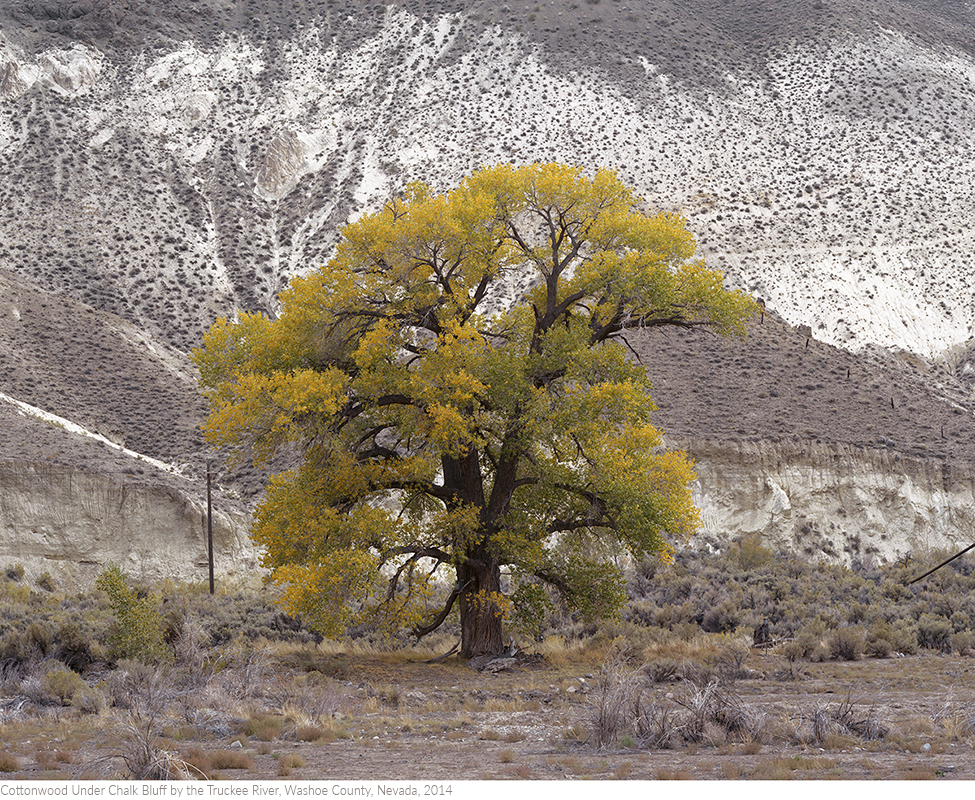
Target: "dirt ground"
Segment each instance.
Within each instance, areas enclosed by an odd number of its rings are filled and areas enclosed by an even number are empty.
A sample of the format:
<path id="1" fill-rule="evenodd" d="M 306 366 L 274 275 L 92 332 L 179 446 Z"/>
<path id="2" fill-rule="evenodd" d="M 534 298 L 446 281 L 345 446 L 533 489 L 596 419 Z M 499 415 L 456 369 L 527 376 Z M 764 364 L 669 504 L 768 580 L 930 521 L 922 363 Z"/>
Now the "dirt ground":
<path id="1" fill-rule="evenodd" d="M 340 695 L 331 735 L 308 736 L 300 725 L 246 735 L 229 731 L 203 736 L 157 723 L 151 733 L 156 748 L 192 764 L 204 763 L 208 778 L 236 780 L 487 780 L 838 779 L 842 780 L 975 779 L 975 707 L 975 658 L 925 655 L 879 660 L 789 664 L 779 656 L 753 651 L 744 665 L 750 676 L 723 687 L 756 713 L 765 713 L 769 734 L 762 743 L 727 739 L 648 751 L 622 735 L 615 744 L 598 749 L 593 742 L 593 719 L 600 702 L 600 668 L 575 664 L 528 664 L 497 674 L 473 672 L 461 663 L 386 663 L 378 657 L 351 658 L 341 679 L 328 682 Z M 19 767 L 3 776 L 8 779 L 94 778 L 124 775 L 125 736 L 107 714 L 80 716 L 68 710 L 42 721 L 8 719 L 0 728 L 0 739 Z M 799 730 L 818 711 L 835 709 L 848 700 L 855 715 L 874 718 L 887 729 L 881 740 L 839 735 L 826 744 L 802 743 L 782 732 Z M 284 718 L 301 705 L 301 693 L 269 687 L 269 695 L 284 692 L 278 699 Z M 687 684 L 673 683 L 649 687 L 661 697 L 678 695 Z"/>

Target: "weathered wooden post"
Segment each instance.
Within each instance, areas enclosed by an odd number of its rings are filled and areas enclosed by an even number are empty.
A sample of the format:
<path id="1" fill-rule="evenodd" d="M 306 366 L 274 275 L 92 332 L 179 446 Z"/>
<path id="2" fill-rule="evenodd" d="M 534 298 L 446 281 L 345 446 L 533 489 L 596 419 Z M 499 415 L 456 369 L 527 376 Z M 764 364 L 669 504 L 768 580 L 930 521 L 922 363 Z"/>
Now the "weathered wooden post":
<path id="1" fill-rule="evenodd" d="M 207 467 L 206 477 L 207 481 L 207 523 L 208 545 L 209 585 L 209 592 L 212 596 L 215 590 L 214 581 L 214 564 L 213 541 L 212 518 L 211 479 L 210 459 L 207 459 L 206 467 Z"/>

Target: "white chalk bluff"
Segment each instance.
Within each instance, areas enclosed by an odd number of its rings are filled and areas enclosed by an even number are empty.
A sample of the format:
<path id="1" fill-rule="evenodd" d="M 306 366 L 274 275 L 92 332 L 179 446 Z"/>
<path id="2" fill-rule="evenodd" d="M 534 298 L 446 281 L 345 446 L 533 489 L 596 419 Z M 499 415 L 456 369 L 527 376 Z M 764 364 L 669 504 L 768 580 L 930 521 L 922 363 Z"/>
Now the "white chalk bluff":
<path id="1" fill-rule="evenodd" d="M 191 351 L 218 316 L 277 311 L 277 296 L 290 280 L 330 258 L 341 227 L 419 179 L 442 191 L 484 164 L 555 161 L 613 169 L 653 207 L 686 215 L 704 261 L 814 340 L 862 355 L 882 351 L 932 367 L 933 392 L 945 389 L 969 420 L 975 400 L 975 20 L 970 3 L 844 0 L 745 4 L 708 0 L 581 3 L 424 0 L 223 3 L 216 0 L 11 0 L 0 7 L 0 285 L 19 287 L 16 303 L 0 295 L 0 342 L 12 355 L 0 365 L 0 393 L 89 426 L 104 425 L 148 457 L 200 462 L 202 402 L 188 378 L 164 398 L 160 353 Z M 717 543 L 749 531 L 796 551 L 846 561 L 869 554 L 886 560 L 913 549 L 961 542 L 972 530 L 971 478 L 961 466 L 798 440 L 794 447 L 724 439 L 693 442 L 704 534 Z M 142 482 L 138 491 L 112 484 L 93 464 L 0 444 L 0 559 L 34 564 L 115 560 L 148 575 L 192 575 L 200 568 L 198 503 Z M 247 570 L 255 564 L 244 516 L 220 522 L 221 556 Z M 178 395 L 187 398 L 179 433 L 151 429 L 125 406 L 163 414 Z M 77 315 L 88 324 L 112 317 L 91 357 L 60 321 Z M 147 358 L 113 383 L 113 369 L 134 361 L 138 347 Z"/>
<path id="2" fill-rule="evenodd" d="M 883 563 L 944 550 L 959 550 L 971 543 L 975 523 L 975 474 L 934 461 L 903 457 L 884 449 L 870 450 L 841 445 L 808 442 L 772 443 L 688 441 L 677 443 L 695 457 L 697 478 L 693 487 L 695 504 L 702 510 L 702 529 L 696 540 L 720 549 L 727 544 L 729 530 L 741 535 L 758 535 L 770 549 L 834 563 Z"/>
<path id="3" fill-rule="evenodd" d="M 125 572 L 146 580 L 169 578 L 193 583 L 208 580 L 208 554 L 205 505 L 175 487 L 132 485 L 113 477 L 60 467 L 22 463 L 0 463 L 0 557 L 7 564 L 21 564 L 30 578 L 48 572 L 56 577 L 63 572 L 73 580 L 91 579 L 111 563 L 117 563 Z M 218 510 L 213 516 L 215 574 L 222 579 L 259 581 L 257 554 L 247 537 L 247 518 Z"/>

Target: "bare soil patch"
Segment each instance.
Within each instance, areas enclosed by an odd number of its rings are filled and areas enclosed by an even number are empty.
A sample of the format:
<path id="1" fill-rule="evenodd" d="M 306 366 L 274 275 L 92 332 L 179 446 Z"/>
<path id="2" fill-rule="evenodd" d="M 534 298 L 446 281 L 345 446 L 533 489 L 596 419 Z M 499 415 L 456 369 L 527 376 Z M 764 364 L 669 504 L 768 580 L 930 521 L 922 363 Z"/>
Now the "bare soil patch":
<path id="1" fill-rule="evenodd" d="M 733 735 L 664 749 L 647 749 L 624 735 L 612 746 L 596 747 L 592 731 L 600 702 L 603 673 L 595 662 L 527 664 L 499 674 L 476 673 L 457 661 L 432 664 L 379 656 L 343 656 L 336 679 L 315 672 L 300 674 L 277 665 L 236 711 L 207 726 L 187 724 L 195 709 L 198 724 L 208 713 L 202 704 L 213 698 L 206 688 L 197 693 L 199 704 L 185 703 L 183 721 L 164 713 L 146 723 L 145 737 L 159 751 L 219 779 L 518 780 L 627 779 L 975 779 L 973 708 L 970 700 L 975 690 L 975 658 L 929 654 L 900 658 L 792 665 L 773 653 L 752 651 L 742 669 L 746 677 L 721 686 L 753 712 L 763 714 L 777 734 L 764 741 L 737 741 Z M 6 779 L 89 778 L 126 775 L 123 755 L 132 749 L 114 709 L 91 716 L 60 708 L 37 716 L 16 712 L 16 697 L 2 701 L 4 720 L 0 732 L 6 754 Z M 875 740 L 840 734 L 825 742 L 804 741 L 783 731 L 798 731 L 819 712 L 831 712 L 846 702 L 856 715 L 881 721 L 886 735 Z M 661 700 L 679 695 L 687 685 L 675 683 L 648 687 Z M 312 708 L 326 694 L 335 709 L 315 718 Z M 334 670 L 334 659 L 322 665 Z"/>

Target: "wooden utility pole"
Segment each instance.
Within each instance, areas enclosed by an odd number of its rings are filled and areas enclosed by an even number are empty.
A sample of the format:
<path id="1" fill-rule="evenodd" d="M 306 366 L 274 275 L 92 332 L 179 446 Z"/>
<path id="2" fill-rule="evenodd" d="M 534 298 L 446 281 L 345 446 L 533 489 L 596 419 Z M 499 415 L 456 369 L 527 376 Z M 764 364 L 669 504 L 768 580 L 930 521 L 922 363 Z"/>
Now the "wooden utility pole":
<path id="1" fill-rule="evenodd" d="M 208 545 L 209 585 L 209 592 L 212 596 L 215 590 L 214 581 L 214 564 L 213 541 L 212 518 L 211 479 L 210 459 L 207 459 L 206 466 L 207 470 L 206 474 L 207 486 L 207 523 Z"/>

